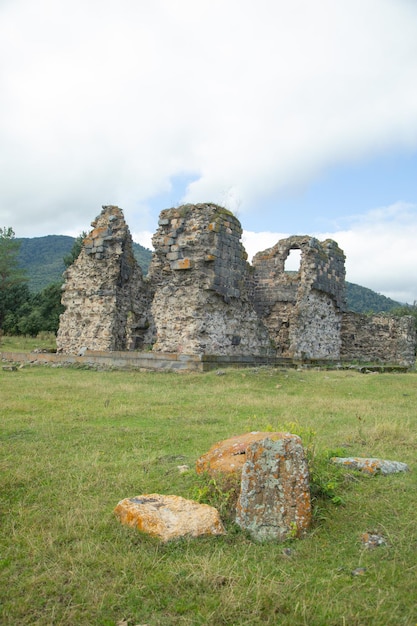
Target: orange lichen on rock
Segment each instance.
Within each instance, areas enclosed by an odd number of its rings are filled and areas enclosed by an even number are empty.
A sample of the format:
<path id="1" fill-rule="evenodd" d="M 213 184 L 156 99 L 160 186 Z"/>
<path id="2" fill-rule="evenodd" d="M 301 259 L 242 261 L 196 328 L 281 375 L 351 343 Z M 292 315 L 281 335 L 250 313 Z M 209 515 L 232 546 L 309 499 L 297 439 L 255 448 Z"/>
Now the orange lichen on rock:
<path id="1" fill-rule="evenodd" d="M 171 267 L 175 270 L 186 270 L 191 269 L 193 264 L 190 258 L 182 258 L 184 259 L 180 259 L 173 261 Z"/>
<path id="2" fill-rule="evenodd" d="M 227 439 L 214 444 L 207 453 L 201 456 L 196 463 L 196 472 L 199 474 L 206 472 L 212 475 L 219 473 L 229 474 L 232 473 L 240 473 L 246 460 L 246 452 L 249 446 L 254 442 L 268 438 L 272 440 L 277 440 L 285 437 L 288 433 L 274 432 L 261 432 L 255 431 Z"/>
<path id="3" fill-rule="evenodd" d="M 140 531 L 159 538 L 165 541 L 185 536 L 198 537 L 204 535 L 223 535 L 225 531 L 218 512 L 214 507 L 188 500 L 179 496 L 154 494 L 145 494 L 131 498 L 127 498 L 119 502 L 114 511 L 121 523 L 135 528 Z"/>

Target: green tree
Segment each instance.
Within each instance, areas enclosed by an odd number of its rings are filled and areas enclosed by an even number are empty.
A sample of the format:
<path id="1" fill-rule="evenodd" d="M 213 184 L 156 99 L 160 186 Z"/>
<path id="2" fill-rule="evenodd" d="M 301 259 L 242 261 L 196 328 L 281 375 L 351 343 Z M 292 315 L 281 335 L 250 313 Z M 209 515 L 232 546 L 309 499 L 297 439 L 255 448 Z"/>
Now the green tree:
<path id="1" fill-rule="evenodd" d="M 59 326 L 59 317 L 64 311 L 64 307 L 61 303 L 62 283 L 52 283 L 39 293 L 34 295 L 32 300 L 33 300 L 34 309 L 39 312 L 40 323 L 41 327 L 39 330 L 57 333 Z"/>
<path id="2" fill-rule="evenodd" d="M 64 263 L 66 268 L 73 264 L 78 257 L 81 251 L 83 242 L 87 235 L 87 234 L 84 230 L 75 240 L 72 248 L 68 255 L 65 255 L 63 258 Z"/>
<path id="3" fill-rule="evenodd" d="M 398 316 L 410 316 L 414 318 L 414 322 L 417 330 L 417 302 L 415 302 L 411 305 L 407 304 L 402 306 L 400 306 L 391 310 L 391 314 Z"/>
<path id="4" fill-rule="evenodd" d="M 25 281 L 26 279 L 23 271 L 19 266 L 18 257 L 20 245 L 20 242 L 16 241 L 14 230 L 10 227 L 0 228 L 0 292 L 12 286 Z"/>
<path id="5" fill-rule="evenodd" d="M 15 240 L 15 233 L 11 227 L 0 228 L 0 328 L 3 328 L 4 318 L 10 313 L 14 313 L 17 307 L 19 307 L 27 297 L 28 293 L 25 287 L 26 278 L 24 273 L 19 266 L 18 257 L 20 242 Z"/>
<path id="6" fill-rule="evenodd" d="M 1 292 L 0 299 L 0 327 L 3 331 L 5 333 L 10 335 L 19 334 L 18 327 L 18 322 L 21 308 L 31 301 L 31 295 L 27 283 L 21 283 L 9 287 Z"/>

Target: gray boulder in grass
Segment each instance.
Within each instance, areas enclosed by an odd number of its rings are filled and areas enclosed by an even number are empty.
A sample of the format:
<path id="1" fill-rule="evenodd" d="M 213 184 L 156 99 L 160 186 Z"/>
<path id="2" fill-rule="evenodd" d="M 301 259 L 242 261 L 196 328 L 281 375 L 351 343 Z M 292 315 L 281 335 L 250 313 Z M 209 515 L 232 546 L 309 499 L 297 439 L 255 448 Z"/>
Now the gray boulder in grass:
<path id="1" fill-rule="evenodd" d="M 331 457 L 331 462 L 345 467 L 349 469 L 357 470 L 372 476 L 378 474 L 386 475 L 396 473 L 409 471 L 409 466 L 405 463 L 397 461 L 386 460 L 375 458 L 349 457 Z"/>

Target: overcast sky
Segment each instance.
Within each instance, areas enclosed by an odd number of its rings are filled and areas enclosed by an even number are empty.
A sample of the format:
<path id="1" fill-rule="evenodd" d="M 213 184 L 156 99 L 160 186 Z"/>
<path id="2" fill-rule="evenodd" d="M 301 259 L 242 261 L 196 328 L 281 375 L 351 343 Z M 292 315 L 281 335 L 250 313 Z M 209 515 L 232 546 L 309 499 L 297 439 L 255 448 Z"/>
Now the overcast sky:
<path id="1" fill-rule="evenodd" d="M 416 0 L 135 0 L 0 0 L 0 226 L 13 226 L 17 237 L 81 233 L 107 203 L 122 207 L 134 239 L 149 246 L 160 210 L 186 202 L 217 202 L 236 212 L 245 231 L 244 242 L 250 255 L 293 233 L 335 238 L 346 253 L 347 279 L 399 300 L 411 302 L 417 299 L 417 6 Z"/>

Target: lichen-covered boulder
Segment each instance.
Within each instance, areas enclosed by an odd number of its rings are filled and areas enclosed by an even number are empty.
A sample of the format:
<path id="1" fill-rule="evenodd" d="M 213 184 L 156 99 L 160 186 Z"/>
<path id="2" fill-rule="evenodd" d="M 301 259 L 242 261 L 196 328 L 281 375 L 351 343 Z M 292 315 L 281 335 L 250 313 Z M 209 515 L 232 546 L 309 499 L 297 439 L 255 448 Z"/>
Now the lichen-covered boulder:
<path id="1" fill-rule="evenodd" d="M 184 536 L 198 537 L 204 535 L 223 535 L 225 531 L 218 512 L 215 508 L 205 504 L 201 504 L 175 495 L 145 494 L 131 498 L 127 498 L 119 502 L 114 511 L 121 523 L 135 528 L 145 533 L 159 538 L 163 541 L 167 541 Z"/>
<path id="2" fill-rule="evenodd" d="M 341 465 L 349 469 L 357 470 L 369 475 L 381 474 L 386 475 L 394 473 L 410 471 L 408 465 L 402 462 L 396 461 L 385 460 L 377 458 L 345 457 L 332 457 L 331 462 Z"/>
<path id="3" fill-rule="evenodd" d="M 311 507 L 309 477 L 307 463 L 301 440 L 298 436 L 287 433 L 276 439 L 271 437 L 252 443 L 246 451 L 246 461 L 242 469 L 241 490 L 236 511 L 236 522 L 240 527 L 249 531 L 255 540 L 274 540 L 283 541 L 289 538 L 302 536 L 311 525 Z"/>
<path id="4" fill-rule="evenodd" d="M 246 460 L 246 452 L 249 446 L 254 442 L 268 438 L 272 438 L 277 439 L 285 436 L 285 433 L 271 432 L 273 433 L 254 431 L 252 432 L 240 435 L 215 443 L 206 454 L 202 455 L 196 462 L 196 472 L 199 474 L 206 472 L 211 475 L 240 473 Z"/>

